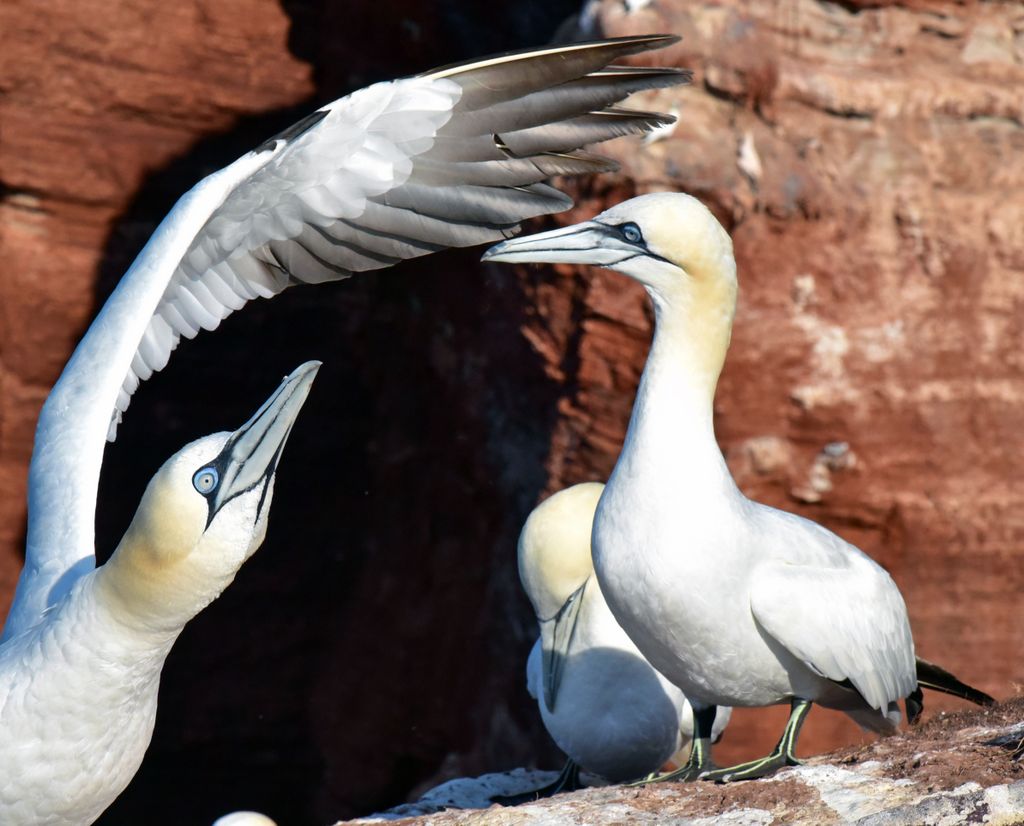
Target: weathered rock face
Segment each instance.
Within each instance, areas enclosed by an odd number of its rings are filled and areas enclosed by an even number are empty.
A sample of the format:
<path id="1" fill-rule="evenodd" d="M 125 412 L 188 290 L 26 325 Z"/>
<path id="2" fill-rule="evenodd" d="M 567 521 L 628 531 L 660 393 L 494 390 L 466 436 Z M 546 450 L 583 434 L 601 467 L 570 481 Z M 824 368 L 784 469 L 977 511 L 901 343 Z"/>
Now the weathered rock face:
<path id="1" fill-rule="evenodd" d="M 923 824 L 1018 824 L 1024 821 L 1024 766 L 999 745 L 1017 744 L 1024 735 L 1020 719 L 1024 706 L 1019 699 L 1002 707 L 947 716 L 903 735 L 819 757 L 765 779 L 728 784 L 666 782 L 637 787 L 611 786 L 584 790 L 506 809 L 491 804 L 492 797 L 537 789 L 539 778 L 522 770 L 450 781 L 428 792 L 421 800 L 352 823 L 386 822 L 430 826 L 473 824 L 516 826 L 558 824 L 675 824 L 679 826 L 767 826 L 774 823 L 790 826 L 919 826 Z"/>
<path id="2" fill-rule="evenodd" d="M 103 822 L 199 822 L 233 808 L 260 808 L 286 822 L 322 822 L 394 803 L 428 780 L 557 759 L 522 688 L 522 670 L 533 629 L 515 577 L 514 538 L 526 513 L 543 492 L 608 474 L 618 452 L 651 332 L 643 291 L 613 274 L 480 269 L 471 252 L 440 256 L 344 284 L 290 293 L 230 317 L 219 332 L 182 345 L 169 368 L 139 391 L 105 466 L 98 519 L 100 556 L 113 548 L 148 477 L 165 457 L 196 435 L 236 426 L 283 374 L 307 357 L 326 360 L 281 469 L 267 543 L 224 596 L 187 628 L 167 667 L 156 740 L 140 776 Z M 616 147 L 625 172 L 581 185 L 574 220 L 635 192 L 677 186 L 705 198 L 733 233 L 741 277 L 741 305 L 717 405 L 719 438 L 739 482 L 751 496 L 821 520 L 886 564 L 906 595 L 920 651 L 998 696 L 1021 680 L 1024 503 L 1014 470 L 1024 445 L 1018 425 L 1024 388 L 1021 331 L 1024 296 L 1024 19 L 1014 4 L 895 6 L 659 0 L 633 13 L 609 0 L 591 21 L 610 34 L 674 30 L 686 39 L 658 59 L 697 71 L 693 88 L 652 96 L 649 108 L 680 109 L 680 124 L 664 141 Z M 575 3 L 313 3 L 260 0 L 32 4 L 11 0 L 0 9 L 6 47 L 0 51 L 0 227 L 5 265 L 0 297 L 0 583 L 8 600 L 20 565 L 27 465 L 37 409 L 82 329 L 167 209 L 187 187 L 312 107 L 358 85 L 471 55 L 540 43 Z M 721 749 L 722 760 L 756 755 L 778 738 L 782 710 L 738 712 Z M 839 715 L 816 712 L 802 742 L 810 753 L 860 736 Z"/>

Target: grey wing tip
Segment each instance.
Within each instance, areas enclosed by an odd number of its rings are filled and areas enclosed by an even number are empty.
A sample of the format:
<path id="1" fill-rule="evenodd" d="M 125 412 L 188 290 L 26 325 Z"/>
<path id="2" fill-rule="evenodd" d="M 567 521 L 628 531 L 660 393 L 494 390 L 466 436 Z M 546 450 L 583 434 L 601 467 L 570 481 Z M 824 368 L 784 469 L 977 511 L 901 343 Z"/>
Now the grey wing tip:
<path id="1" fill-rule="evenodd" d="M 632 71 L 636 77 L 648 76 L 651 83 L 662 86 L 692 83 L 694 74 L 691 69 L 675 67 L 626 67 L 610 66 L 609 69 L 633 69 L 644 68 L 649 70 L 645 72 Z"/>
<path id="2" fill-rule="evenodd" d="M 682 84 L 690 84 L 693 82 L 694 74 L 692 70 L 688 69 L 677 69 L 673 72 L 678 78 L 677 83 Z"/>
<path id="3" fill-rule="evenodd" d="M 594 172 L 601 173 L 612 173 L 620 171 L 622 165 L 617 161 L 608 157 L 599 155 L 595 155 L 595 164 L 600 163 L 600 167 L 595 167 Z"/>
<path id="4" fill-rule="evenodd" d="M 597 69 L 590 73 L 591 76 L 606 76 L 627 75 L 633 77 L 643 77 L 648 76 L 654 78 L 662 76 L 672 76 L 685 75 L 692 78 L 692 73 L 690 69 L 672 66 L 638 66 L 626 64 L 617 64 L 613 63 L 601 68 Z"/>
<path id="5" fill-rule="evenodd" d="M 676 121 L 676 116 L 668 113 L 664 113 L 647 110 L 640 110 L 630 109 L 626 107 L 607 107 L 607 108 L 591 113 L 597 116 L 606 116 L 611 119 L 626 119 L 633 120 L 652 121 L 659 125 L 665 125 Z"/>
<path id="6" fill-rule="evenodd" d="M 430 78 L 445 78 L 485 66 L 520 59 L 529 59 L 556 54 L 569 54 L 577 52 L 596 52 L 608 50 L 614 53 L 609 59 L 613 60 L 623 56 L 664 48 L 681 40 L 681 36 L 668 34 L 613 37 L 553 46 L 508 51 L 480 59 L 461 62 L 440 66 L 422 73 L 416 76 Z"/>
<path id="7" fill-rule="evenodd" d="M 665 48 L 680 41 L 681 36 L 670 34 L 653 34 L 649 35 L 626 36 L 607 38 L 596 40 L 579 42 L 566 46 L 566 50 L 603 49 L 608 49 L 615 52 L 615 57 L 625 56 Z"/>
<path id="8" fill-rule="evenodd" d="M 584 41 L 576 45 L 583 46 L 609 44 L 635 44 L 651 49 L 664 48 L 682 40 L 680 35 L 662 33 L 664 34 L 657 34 L 614 37 L 591 41 Z"/>
<path id="9" fill-rule="evenodd" d="M 675 67 L 645 67 L 611 64 L 606 67 L 589 73 L 588 77 L 601 77 L 642 84 L 637 86 L 635 90 L 664 88 L 680 85 L 687 85 L 693 83 L 694 73 L 690 69 Z"/>

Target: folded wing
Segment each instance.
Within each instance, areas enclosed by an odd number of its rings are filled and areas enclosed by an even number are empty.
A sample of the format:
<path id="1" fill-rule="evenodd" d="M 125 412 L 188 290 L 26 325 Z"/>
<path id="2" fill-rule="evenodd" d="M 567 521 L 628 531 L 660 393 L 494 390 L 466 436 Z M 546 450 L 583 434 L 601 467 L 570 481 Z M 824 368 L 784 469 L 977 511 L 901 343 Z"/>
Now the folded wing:
<path id="1" fill-rule="evenodd" d="M 848 567 L 832 568 L 777 563 L 760 568 L 751 592 L 751 609 L 756 620 L 769 634 L 816 673 L 840 683 L 848 679 L 871 707 L 884 711 L 889 703 L 904 697 L 916 688 L 915 654 L 905 606 L 897 588 L 887 574 L 868 560 L 856 556 Z"/>

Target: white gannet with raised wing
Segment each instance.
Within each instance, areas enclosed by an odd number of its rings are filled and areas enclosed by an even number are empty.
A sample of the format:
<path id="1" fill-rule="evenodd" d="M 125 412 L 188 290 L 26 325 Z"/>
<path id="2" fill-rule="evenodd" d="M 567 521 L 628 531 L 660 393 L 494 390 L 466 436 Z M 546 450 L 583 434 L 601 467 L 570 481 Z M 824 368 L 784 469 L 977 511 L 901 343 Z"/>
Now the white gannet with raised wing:
<path id="1" fill-rule="evenodd" d="M 569 208 L 571 199 L 541 181 L 553 175 L 601 171 L 615 165 L 579 147 L 618 136 L 644 132 L 672 118 L 616 106 L 633 92 L 683 83 L 690 75 L 680 70 L 614 66 L 615 59 L 676 42 L 672 36 L 645 36 L 583 43 L 504 55 L 368 87 L 327 105 L 192 188 L 161 223 L 83 338 L 41 410 L 30 471 L 26 560 L 2 639 L 8 640 L 33 625 L 94 563 L 94 510 L 105 435 L 111 438 L 139 383 L 164 367 L 180 339 L 214 327 L 253 297 L 271 297 L 291 285 L 336 280 L 442 249 L 492 241 L 515 232 L 521 220 Z"/>
<path id="2" fill-rule="evenodd" d="M 683 693 L 650 665 L 615 620 L 602 595 L 591 560 L 591 527 L 604 484 L 585 482 L 555 493 L 534 509 L 523 526 L 518 545 L 519 572 L 540 626 L 540 636 L 530 653 L 527 666 L 529 692 L 537 700 L 545 727 L 569 759 L 553 785 L 512 797 L 495 798 L 497 803 L 518 803 L 577 788 L 580 768 L 615 782 L 634 780 L 656 772 L 693 737 L 693 713 Z M 731 709 L 725 708 L 715 717 L 713 738 L 717 740 L 728 721 Z"/>
<path id="3" fill-rule="evenodd" d="M 222 593 L 265 537 L 278 460 L 320 364 L 312 361 L 294 370 L 248 422 L 232 433 L 217 433 L 192 442 L 169 459 L 149 482 L 132 522 L 111 558 L 103 565 L 79 577 L 41 621 L 0 646 L 0 820 L 3 824 L 69 826 L 92 823 L 125 787 L 137 771 L 152 736 L 161 670 L 171 647 L 187 622 Z"/>
<path id="4" fill-rule="evenodd" d="M 921 710 L 921 685 L 987 705 L 993 700 L 915 655 L 907 612 L 899 590 L 889 575 L 863 552 L 810 520 L 748 500 L 736 486 L 717 444 L 713 427 L 713 398 L 730 339 L 737 294 L 736 266 L 730 237 L 706 207 L 685 193 L 658 193 L 630 199 L 584 223 L 495 245 L 484 258 L 504 262 L 553 262 L 600 265 L 634 278 L 647 289 L 655 308 L 655 334 L 636 399 L 623 450 L 600 501 L 594 523 L 593 558 L 598 579 L 612 613 L 650 663 L 684 691 L 694 709 L 696 734 L 688 763 L 667 777 L 727 780 L 757 777 L 796 763 L 795 746 L 800 727 L 812 703 L 844 711 L 862 726 L 881 733 L 893 731 L 901 719 L 897 701 L 905 697 L 912 720 Z M 791 716 L 777 747 L 765 758 L 727 769 L 715 769 L 710 759 L 710 740 L 716 705 L 761 706 L 790 702 Z"/>

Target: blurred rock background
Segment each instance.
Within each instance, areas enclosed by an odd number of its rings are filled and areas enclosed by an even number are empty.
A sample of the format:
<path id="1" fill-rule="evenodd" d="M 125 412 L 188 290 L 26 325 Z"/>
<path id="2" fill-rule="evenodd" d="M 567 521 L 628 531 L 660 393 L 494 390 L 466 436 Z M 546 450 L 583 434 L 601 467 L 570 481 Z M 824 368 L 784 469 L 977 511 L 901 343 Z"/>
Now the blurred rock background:
<path id="1" fill-rule="evenodd" d="M 998 697 L 1021 692 L 1024 499 L 1018 469 L 1024 446 L 1024 10 L 1015 2 L 752 0 L 605 0 L 580 6 L 573 0 L 521 0 L 517 5 L 445 0 L 179 0 L 7 0 L 0 8 L 0 605 L 5 612 L 22 559 L 26 473 L 37 411 L 78 337 L 162 216 L 191 184 L 318 105 L 367 83 L 486 53 L 543 44 L 556 34 L 675 32 L 685 40 L 652 59 L 695 70 L 694 86 L 650 95 L 643 107 L 680 112 L 677 129 L 655 142 L 622 141 L 609 150 L 624 163 L 622 174 L 569 184 L 579 206 L 559 221 L 576 221 L 637 192 L 679 187 L 704 199 L 733 233 L 741 278 L 740 308 L 716 407 L 720 444 L 747 494 L 819 520 L 885 564 L 904 592 L 921 652 Z M 470 251 L 446 253 L 366 277 L 251 304 L 216 332 L 182 344 L 168 368 L 140 389 L 106 461 L 97 519 L 101 559 L 117 544 L 148 478 L 164 458 L 193 437 L 238 425 L 284 373 L 308 357 L 326 361 L 281 467 L 267 542 L 224 596 L 187 627 L 165 670 L 156 736 L 140 775 L 100 823 L 204 823 L 233 808 L 256 808 L 290 824 L 321 823 L 389 805 L 440 779 L 536 762 L 558 765 L 521 678 L 534 627 L 516 577 L 514 543 L 523 518 L 542 495 L 578 481 L 606 478 L 618 454 L 652 323 L 642 290 L 611 273 L 481 267 Z M 749 758 L 775 743 L 783 710 L 739 711 L 722 745 L 721 759 Z M 813 713 L 801 745 L 809 753 L 862 738 L 839 714 Z M 929 710 L 952 707 L 932 695 Z"/>

